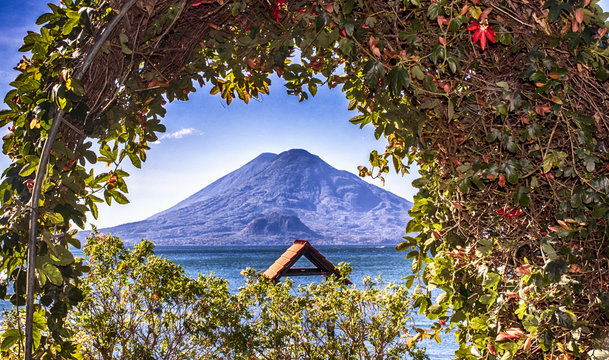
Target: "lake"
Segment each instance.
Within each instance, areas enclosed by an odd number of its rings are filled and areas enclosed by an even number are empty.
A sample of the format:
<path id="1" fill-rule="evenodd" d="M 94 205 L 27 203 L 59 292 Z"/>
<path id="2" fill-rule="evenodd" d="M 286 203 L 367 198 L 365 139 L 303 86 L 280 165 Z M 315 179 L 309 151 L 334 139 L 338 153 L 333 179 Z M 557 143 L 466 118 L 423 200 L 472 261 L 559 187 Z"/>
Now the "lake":
<path id="1" fill-rule="evenodd" d="M 158 246 L 155 250 L 155 254 L 169 259 L 182 266 L 189 277 L 196 277 L 199 273 L 206 275 L 212 273 L 229 281 L 231 291 L 235 291 L 245 283 L 240 271 L 248 267 L 261 271 L 266 270 L 289 246 L 262 246 L 258 247 L 244 246 L 222 246 L 180 247 Z M 380 274 L 384 283 L 404 283 L 403 278 L 411 274 L 411 260 L 405 260 L 406 253 L 395 251 L 392 246 L 342 246 L 320 245 L 314 247 L 331 262 L 336 265 L 341 262 L 349 263 L 354 268 L 349 279 L 357 286 L 361 286 L 365 276 L 369 276 L 374 279 Z M 436 360 L 452 359 L 457 348 L 453 335 L 444 335 L 441 344 L 428 340 L 424 343 L 431 359 Z M 319 275 L 311 277 L 294 277 L 296 284 L 306 284 L 310 282 L 318 282 L 322 279 Z M 416 316 L 416 324 L 423 328 L 429 327 L 432 323 L 423 316 Z M 308 260 L 302 257 L 293 267 L 310 267 Z"/>

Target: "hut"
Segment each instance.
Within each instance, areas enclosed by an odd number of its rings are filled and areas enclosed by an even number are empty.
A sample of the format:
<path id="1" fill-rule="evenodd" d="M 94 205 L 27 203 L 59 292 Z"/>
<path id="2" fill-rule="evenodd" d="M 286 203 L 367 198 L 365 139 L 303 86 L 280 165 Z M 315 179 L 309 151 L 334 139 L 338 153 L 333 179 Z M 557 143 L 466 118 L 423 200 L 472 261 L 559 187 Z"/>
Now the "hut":
<path id="1" fill-rule="evenodd" d="M 335 268 L 333 264 L 329 261 L 307 241 L 303 240 L 295 240 L 293 244 L 262 274 L 267 277 L 277 281 L 284 276 L 307 276 L 316 275 L 329 276 L 334 274 L 340 277 L 339 271 Z M 308 268 L 291 268 L 303 255 L 316 267 Z M 349 280 L 345 278 L 343 283 L 352 284 Z"/>

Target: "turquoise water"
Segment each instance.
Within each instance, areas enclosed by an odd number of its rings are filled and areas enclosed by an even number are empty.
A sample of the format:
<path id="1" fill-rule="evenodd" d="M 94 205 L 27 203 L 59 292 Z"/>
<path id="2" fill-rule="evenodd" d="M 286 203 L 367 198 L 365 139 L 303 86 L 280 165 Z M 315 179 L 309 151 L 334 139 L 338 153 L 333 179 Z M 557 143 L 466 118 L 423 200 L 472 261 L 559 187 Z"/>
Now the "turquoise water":
<path id="1" fill-rule="evenodd" d="M 200 274 L 207 275 L 212 273 L 229 281 L 231 291 L 237 291 L 244 283 L 243 276 L 239 273 L 244 269 L 250 267 L 260 271 L 266 270 L 286 250 L 287 246 L 248 247 L 238 246 L 213 246 L 181 247 L 157 246 L 154 254 L 168 259 L 182 266 L 189 277 L 196 277 Z M 369 276 L 374 279 L 380 274 L 384 283 L 405 283 L 401 280 L 410 274 L 410 260 L 406 261 L 404 253 L 396 252 L 392 246 L 316 246 L 317 250 L 335 265 L 341 262 L 347 262 L 354 268 L 349 279 L 357 286 L 361 286 L 364 276 Z M 427 347 L 429 357 L 434 360 L 452 359 L 456 346 L 453 335 L 449 334 L 442 337 L 442 344 L 428 340 L 421 345 Z M 311 282 L 320 282 L 320 276 L 294 278 L 297 283 L 304 284 Z M 420 316 L 414 316 L 418 327 L 425 328 L 431 325 L 430 321 Z M 303 257 L 296 263 L 294 267 L 310 267 L 307 260 Z M 75 256 L 83 256 L 81 252 L 75 251 Z"/>
<path id="2" fill-rule="evenodd" d="M 183 267 L 189 277 L 195 277 L 199 274 L 207 275 L 213 272 L 216 276 L 229 280 L 231 290 L 235 291 L 244 284 L 243 277 L 240 273 L 243 269 L 250 267 L 263 272 L 276 261 L 288 246 L 247 247 L 237 246 L 213 247 L 174 247 L 160 246 L 155 248 L 155 254 L 169 259 Z M 404 260 L 404 254 L 397 252 L 390 246 L 367 247 L 363 246 L 315 246 L 330 262 L 336 265 L 341 262 L 349 263 L 354 268 L 350 278 L 355 284 L 361 284 L 364 277 L 369 276 L 374 278 L 381 274 L 384 282 L 393 282 L 400 283 L 402 278 L 409 275 L 410 263 Z M 310 277 L 295 277 L 296 282 L 304 284 L 314 281 L 320 281 L 322 277 L 316 276 Z M 303 257 L 293 267 L 312 267 L 307 259 Z"/>
<path id="3" fill-rule="evenodd" d="M 235 291 L 245 283 L 239 271 L 248 267 L 261 271 L 266 270 L 286 250 L 287 246 L 250 247 L 236 246 L 214 247 L 163 247 L 159 246 L 155 250 L 156 255 L 167 258 L 184 267 L 186 274 L 191 277 L 196 277 L 199 273 L 206 275 L 212 273 L 229 281 L 231 290 Z M 320 245 L 314 247 L 331 262 L 336 265 L 341 262 L 349 263 L 354 268 L 349 279 L 357 286 L 361 286 L 364 276 L 369 276 L 374 279 L 380 274 L 383 282 L 404 283 L 403 278 L 411 274 L 411 261 L 404 259 L 406 253 L 396 252 L 392 246 L 326 246 Z M 442 337 L 442 344 L 428 340 L 421 345 L 427 347 L 428 356 L 434 360 L 454 359 L 454 352 L 457 348 L 453 335 L 449 334 Z M 306 284 L 313 281 L 318 282 L 322 278 L 318 276 L 293 278 L 297 283 Z M 415 316 L 417 326 L 424 328 L 431 326 L 431 322 L 423 316 Z M 311 266 L 303 256 L 293 267 L 307 267 Z"/>

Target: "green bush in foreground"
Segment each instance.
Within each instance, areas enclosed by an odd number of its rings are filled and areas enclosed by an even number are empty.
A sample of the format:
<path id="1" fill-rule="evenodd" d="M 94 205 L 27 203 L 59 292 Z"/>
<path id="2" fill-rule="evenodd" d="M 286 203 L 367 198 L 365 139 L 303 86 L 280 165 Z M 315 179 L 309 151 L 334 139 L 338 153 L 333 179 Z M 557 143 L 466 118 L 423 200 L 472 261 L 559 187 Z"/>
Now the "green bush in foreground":
<path id="1" fill-rule="evenodd" d="M 192 279 L 184 275 L 182 267 L 153 254 L 154 245 L 145 240 L 128 250 L 118 237 L 93 234 L 84 249 L 91 271 L 83 281 L 86 298 L 73 314 L 70 321 L 82 354 L 85 359 L 273 359 L 399 359 L 403 358 L 426 359 L 423 350 L 416 348 L 417 340 L 424 338 L 425 330 L 416 330 L 409 314 L 412 307 L 406 287 L 391 285 L 381 287 L 367 280 L 361 288 L 345 285 L 333 276 L 320 283 L 296 288 L 291 281 L 275 283 L 249 269 L 244 272 L 246 283 L 236 294 L 230 294 L 227 281 L 210 275 Z M 346 277 L 351 269 L 343 265 L 340 270 Z"/>

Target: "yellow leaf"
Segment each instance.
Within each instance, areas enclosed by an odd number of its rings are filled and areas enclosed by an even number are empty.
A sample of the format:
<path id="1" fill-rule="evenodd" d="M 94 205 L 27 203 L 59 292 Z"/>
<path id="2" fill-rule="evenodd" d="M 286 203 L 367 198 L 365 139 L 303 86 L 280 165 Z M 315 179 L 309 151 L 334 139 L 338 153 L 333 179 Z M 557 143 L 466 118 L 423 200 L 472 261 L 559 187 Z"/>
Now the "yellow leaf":
<path id="1" fill-rule="evenodd" d="M 482 10 L 477 6 L 473 6 L 469 7 L 469 13 L 473 18 L 477 20 L 479 19 L 481 14 L 482 14 Z"/>

